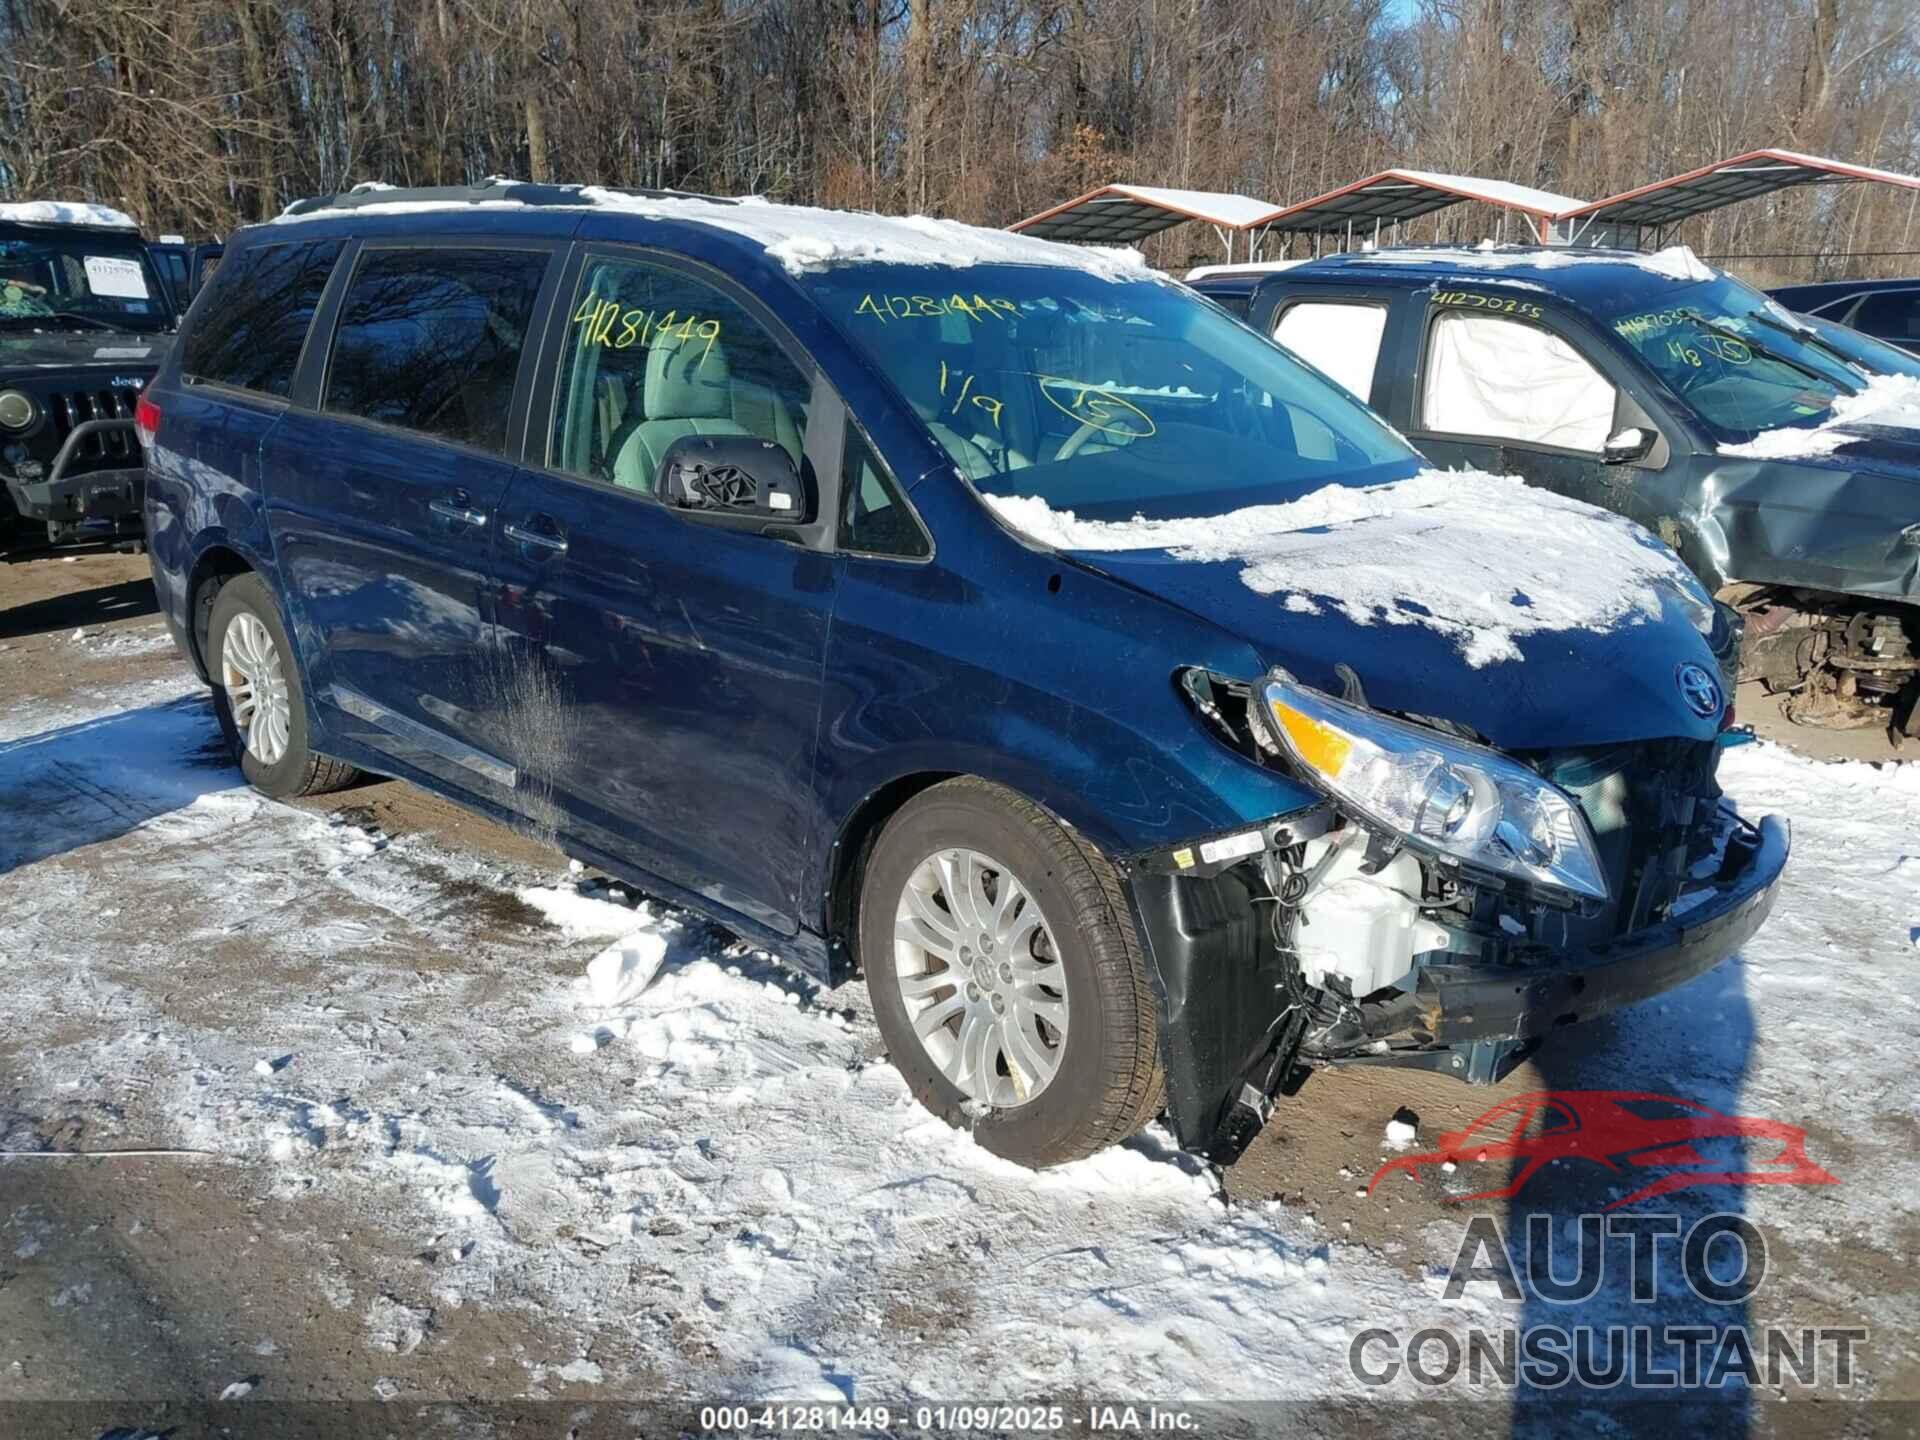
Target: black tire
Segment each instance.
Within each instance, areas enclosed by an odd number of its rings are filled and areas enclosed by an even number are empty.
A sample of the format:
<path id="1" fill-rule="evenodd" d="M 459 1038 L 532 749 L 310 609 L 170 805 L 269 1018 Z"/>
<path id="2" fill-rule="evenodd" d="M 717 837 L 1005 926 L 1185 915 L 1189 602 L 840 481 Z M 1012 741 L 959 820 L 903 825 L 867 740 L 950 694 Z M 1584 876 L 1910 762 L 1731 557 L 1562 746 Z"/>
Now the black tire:
<path id="1" fill-rule="evenodd" d="M 267 587 L 255 574 L 236 575 L 219 590 L 209 614 L 206 651 L 207 668 L 212 680 L 214 704 L 220 727 L 246 779 L 256 789 L 274 798 L 289 798 L 338 790 L 354 782 L 360 773 L 352 766 L 316 753 L 309 748 L 306 703 L 296 654 Z M 278 651 L 290 703 L 287 747 L 273 764 L 265 764 L 249 747 L 239 728 L 222 677 L 224 648 L 232 622 L 244 612 L 261 621 Z"/>
<path id="2" fill-rule="evenodd" d="M 1160 1112 L 1165 1096 L 1158 1042 L 1158 1004 L 1118 875 L 1096 847 L 1066 829 L 1038 806 L 1006 788 L 965 777 L 929 788 L 902 807 L 884 826 L 865 865 L 858 925 L 859 956 L 888 1053 L 920 1103 L 951 1125 L 972 1130 L 981 1145 L 1014 1162 L 1039 1169 L 1082 1158 L 1134 1135 Z M 950 848 L 972 849 L 1003 863 L 1042 910 L 1066 981 L 1068 1021 L 1056 1073 L 1032 1099 L 1006 1108 L 985 1108 L 947 1077 L 914 1032 L 894 961 L 895 920 L 907 882 L 924 860 Z"/>

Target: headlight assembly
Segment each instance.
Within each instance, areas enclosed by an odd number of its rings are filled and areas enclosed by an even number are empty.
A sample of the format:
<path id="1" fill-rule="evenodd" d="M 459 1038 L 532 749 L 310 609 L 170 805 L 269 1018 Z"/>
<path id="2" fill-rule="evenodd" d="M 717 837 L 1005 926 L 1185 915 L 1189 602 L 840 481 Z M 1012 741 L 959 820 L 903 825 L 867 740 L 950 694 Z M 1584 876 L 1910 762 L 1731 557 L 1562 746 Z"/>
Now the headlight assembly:
<path id="1" fill-rule="evenodd" d="M 31 397 L 21 391 L 9 389 L 0 391 L 0 429 L 17 432 L 26 430 L 32 425 L 37 415 L 37 409 Z"/>
<path id="2" fill-rule="evenodd" d="M 1589 827 L 1571 798 L 1537 774 L 1492 751 L 1343 702 L 1277 676 L 1261 688 L 1262 707 L 1275 737 L 1306 778 L 1365 822 L 1402 836 L 1413 848 L 1484 873 L 1523 880 L 1579 899 L 1606 900 L 1610 891 Z"/>

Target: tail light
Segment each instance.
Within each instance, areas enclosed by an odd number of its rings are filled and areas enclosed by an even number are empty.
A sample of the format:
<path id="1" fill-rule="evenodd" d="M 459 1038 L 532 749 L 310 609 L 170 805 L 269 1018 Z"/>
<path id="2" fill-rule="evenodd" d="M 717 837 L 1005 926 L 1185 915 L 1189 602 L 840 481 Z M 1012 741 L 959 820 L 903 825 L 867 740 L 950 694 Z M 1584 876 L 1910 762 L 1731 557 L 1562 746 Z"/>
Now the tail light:
<path id="1" fill-rule="evenodd" d="M 143 448 L 149 450 L 153 449 L 161 416 L 161 410 L 144 391 L 139 399 L 134 416 L 134 424 Z"/>

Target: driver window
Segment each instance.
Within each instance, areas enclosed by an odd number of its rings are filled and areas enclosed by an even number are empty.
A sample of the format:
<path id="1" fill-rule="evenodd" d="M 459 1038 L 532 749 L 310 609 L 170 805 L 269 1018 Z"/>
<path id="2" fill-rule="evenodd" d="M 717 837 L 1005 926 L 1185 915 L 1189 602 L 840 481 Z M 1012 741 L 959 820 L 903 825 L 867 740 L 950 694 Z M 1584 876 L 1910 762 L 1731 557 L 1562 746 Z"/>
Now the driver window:
<path id="1" fill-rule="evenodd" d="M 778 444 L 800 465 L 811 383 L 762 325 L 739 304 L 711 285 L 663 267 L 625 260 L 590 260 L 569 303 L 549 463 L 555 468 L 645 494 L 653 494 L 661 459 L 675 441 L 690 435 L 754 436 Z"/>
<path id="2" fill-rule="evenodd" d="M 1533 324 L 1491 315 L 1454 311 L 1439 313 L 1429 329 L 1422 398 L 1423 428 L 1429 432 L 1504 439 L 1599 454 L 1612 428 L 1616 399 L 1614 387 L 1566 341 Z"/>

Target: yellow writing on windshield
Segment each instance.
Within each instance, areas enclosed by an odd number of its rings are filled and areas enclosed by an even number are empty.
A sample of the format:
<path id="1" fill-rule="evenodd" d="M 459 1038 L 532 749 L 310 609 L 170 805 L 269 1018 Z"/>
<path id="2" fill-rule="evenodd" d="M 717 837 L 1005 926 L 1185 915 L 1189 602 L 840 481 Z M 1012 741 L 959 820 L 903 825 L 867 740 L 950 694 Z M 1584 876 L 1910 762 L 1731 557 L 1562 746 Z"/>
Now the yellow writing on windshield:
<path id="1" fill-rule="evenodd" d="M 974 322 L 1018 316 L 1017 303 L 1004 297 L 965 296 L 957 293 L 945 298 L 925 295 L 875 295 L 868 292 L 854 308 L 854 315 L 875 318 L 882 324 L 921 318 L 939 318 L 957 314 Z"/>
<path id="2" fill-rule="evenodd" d="M 952 402 L 948 414 L 959 414 L 963 406 L 970 405 L 986 413 L 996 428 L 1000 427 L 1004 406 L 1000 399 L 981 393 L 975 393 L 976 376 L 968 372 L 952 371 L 940 361 L 939 392 L 943 397 L 949 396 L 951 383 Z"/>
<path id="3" fill-rule="evenodd" d="M 1037 376 L 1043 394 L 1051 404 L 1085 428 L 1130 439 L 1148 438 L 1157 432 L 1155 423 L 1143 410 L 1113 391 L 1102 387 L 1059 377 Z"/>
<path id="4" fill-rule="evenodd" d="M 1614 321 L 1615 331 L 1632 343 L 1680 324 L 1690 324 L 1703 318 L 1698 310 L 1691 307 L 1676 307 L 1668 309 L 1646 312 Z"/>

